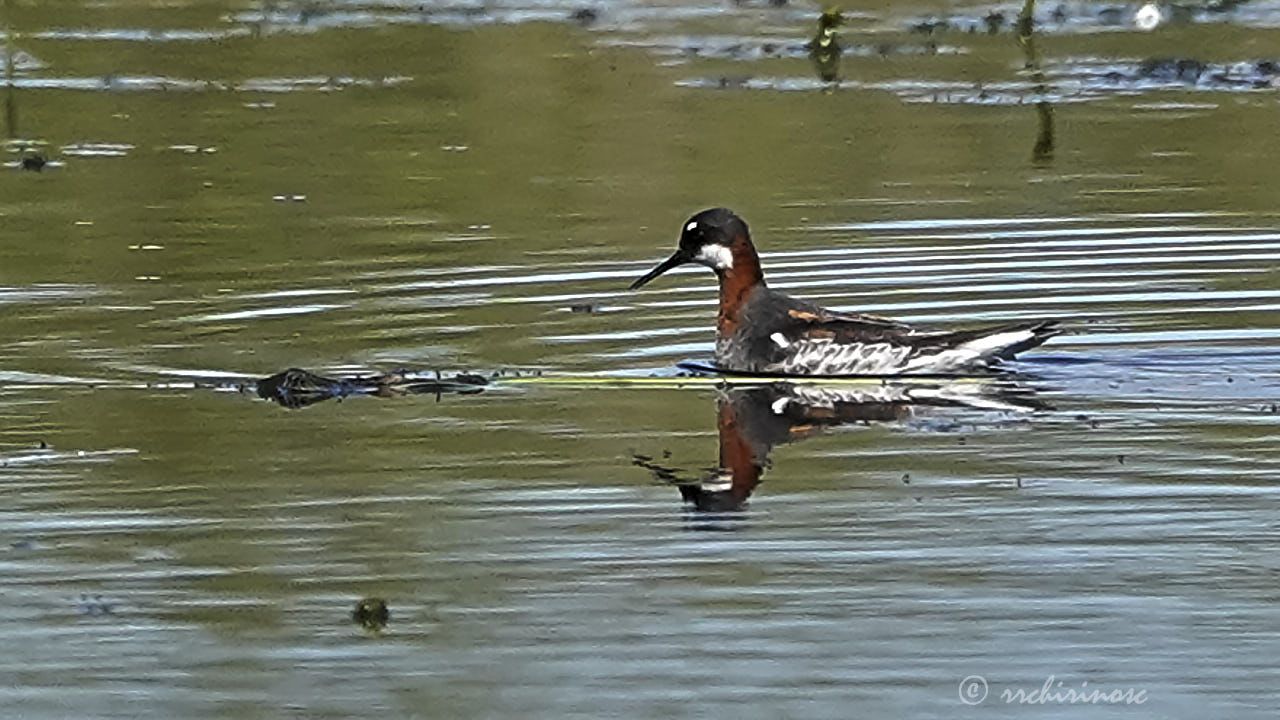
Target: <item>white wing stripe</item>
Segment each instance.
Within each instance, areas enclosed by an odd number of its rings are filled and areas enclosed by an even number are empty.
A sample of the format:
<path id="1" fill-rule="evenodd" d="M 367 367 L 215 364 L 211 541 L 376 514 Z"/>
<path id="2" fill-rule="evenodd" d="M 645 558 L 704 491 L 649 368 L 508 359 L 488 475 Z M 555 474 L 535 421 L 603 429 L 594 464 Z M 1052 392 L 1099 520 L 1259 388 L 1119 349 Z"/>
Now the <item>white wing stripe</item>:
<path id="1" fill-rule="evenodd" d="M 949 349 L 941 349 L 911 357 L 912 346 L 886 343 L 840 343 L 830 339 L 815 340 L 807 339 L 790 342 L 780 333 L 775 333 L 769 338 L 788 353 L 786 358 L 765 369 L 795 374 L 886 374 L 909 373 L 945 373 L 968 369 L 982 365 L 995 353 L 1010 346 L 1033 339 L 1034 332 L 1024 329 L 979 337 Z"/>

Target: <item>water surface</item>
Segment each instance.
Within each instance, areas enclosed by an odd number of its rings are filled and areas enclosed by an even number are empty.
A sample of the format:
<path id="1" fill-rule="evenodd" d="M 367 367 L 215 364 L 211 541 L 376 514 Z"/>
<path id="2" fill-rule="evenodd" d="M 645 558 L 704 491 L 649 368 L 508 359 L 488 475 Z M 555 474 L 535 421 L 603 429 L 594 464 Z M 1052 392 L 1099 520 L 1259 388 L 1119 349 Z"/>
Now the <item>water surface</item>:
<path id="1" fill-rule="evenodd" d="M 1277 89 L 1263 62 L 1275 59 L 1280 9 L 1264 1 L 1176 18 L 1148 33 L 1098 3 L 1039 8 L 1038 78 L 1011 30 L 1017 7 L 857 2 L 848 8 L 838 80 L 820 79 L 803 46 L 817 22 L 813 6 L 638 1 L 585 7 L 574 3 L 73 3 L 13 6 L 6 20 L 18 55 L 7 103 L 10 141 L 0 182 L 0 626 L 4 639 L 2 703 L 13 717 L 543 716 L 711 717 L 1270 716 L 1275 704 L 1280 368 Z M 714 204 L 735 207 L 750 223 L 773 285 L 831 306 L 943 327 L 1055 316 L 1071 331 L 1024 359 L 1015 389 L 1039 409 L 894 404 L 861 406 L 839 421 L 784 425 L 721 387 L 601 384 L 601 379 L 673 374 L 674 363 L 711 354 L 715 280 L 693 267 L 630 294 L 624 287 L 670 251 L 685 217 Z M 541 372 L 581 383 L 498 382 L 479 396 L 354 397 L 290 412 L 237 387 L 294 365 L 335 375 L 395 369 Z M 1145 689 L 1143 706 L 1006 705 L 1000 691 L 1039 688 L 1051 676 L 1068 687 Z M 746 442 L 759 482 L 723 488 L 729 415 L 782 434 Z M 392 617 L 381 634 L 352 624 L 350 610 L 363 597 L 386 598 Z M 960 681 L 982 675 L 990 695 L 974 708 L 961 701 Z M 20 167 L 36 151 L 50 162 L 40 173 Z"/>

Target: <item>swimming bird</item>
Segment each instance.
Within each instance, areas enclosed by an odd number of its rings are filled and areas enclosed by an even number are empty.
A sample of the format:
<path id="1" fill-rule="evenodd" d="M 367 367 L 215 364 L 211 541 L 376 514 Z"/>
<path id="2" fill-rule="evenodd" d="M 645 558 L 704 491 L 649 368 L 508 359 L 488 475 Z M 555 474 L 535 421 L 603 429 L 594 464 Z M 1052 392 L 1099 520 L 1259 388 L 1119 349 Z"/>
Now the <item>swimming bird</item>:
<path id="1" fill-rule="evenodd" d="M 832 311 L 768 288 L 746 222 L 726 208 L 714 208 L 694 214 L 684 225 L 676 252 L 629 286 L 635 290 L 671 269 L 690 262 L 710 267 L 719 278 L 719 308 L 716 333 L 715 364 L 719 369 L 733 372 L 796 375 L 972 375 L 994 370 L 1020 352 L 1037 346 L 1060 332 L 1054 320 L 1009 323 L 958 331 L 924 331 L 893 320 L 872 315 Z"/>

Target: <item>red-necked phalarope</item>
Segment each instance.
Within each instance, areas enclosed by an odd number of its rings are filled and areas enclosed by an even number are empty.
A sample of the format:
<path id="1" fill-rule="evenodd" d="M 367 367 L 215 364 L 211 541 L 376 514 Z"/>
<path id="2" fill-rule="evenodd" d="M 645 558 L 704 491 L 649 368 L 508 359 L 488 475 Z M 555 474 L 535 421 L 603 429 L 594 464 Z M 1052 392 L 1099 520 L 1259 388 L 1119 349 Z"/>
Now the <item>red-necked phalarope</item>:
<path id="1" fill-rule="evenodd" d="M 685 223 L 676 253 L 630 285 L 637 289 L 668 270 L 686 263 L 703 264 L 716 272 L 720 285 L 715 361 L 718 367 L 727 371 L 803 375 L 957 375 L 988 371 L 1019 352 L 1036 347 L 1059 332 L 1055 320 L 1003 324 L 965 331 L 922 331 L 892 320 L 869 315 L 831 311 L 768 288 L 746 223 L 729 209 L 717 208 L 697 213 Z"/>

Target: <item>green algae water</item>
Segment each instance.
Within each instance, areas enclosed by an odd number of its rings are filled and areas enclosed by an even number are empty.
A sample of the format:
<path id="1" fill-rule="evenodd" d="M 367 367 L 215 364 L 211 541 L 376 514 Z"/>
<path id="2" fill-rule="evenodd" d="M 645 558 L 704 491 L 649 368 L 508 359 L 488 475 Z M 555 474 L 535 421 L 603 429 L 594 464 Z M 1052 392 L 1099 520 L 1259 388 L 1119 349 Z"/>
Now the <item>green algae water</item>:
<path id="1" fill-rule="evenodd" d="M 1019 41 L 1018 4 L 845 3 L 835 56 L 810 52 L 821 7 L 771 2 L 119 2 L 6 3 L 5 143 L 0 177 L 0 707 L 6 717 L 991 717 L 1271 717 L 1275 707 L 1280 369 L 1280 134 L 1280 4 L 1254 1 L 1166 9 L 1154 30 L 1137 29 L 1139 7 L 1084 2 L 1033 6 L 1034 56 Z M 678 380 L 675 364 L 712 355 L 716 284 L 705 268 L 683 268 L 637 293 L 625 288 L 671 250 L 688 215 L 723 204 L 750 222 L 771 285 L 822 304 L 940 328 L 1055 317 L 1070 331 L 1030 354 L 997 393 L 914 388 L 912 397 L 850 383 L 840 396 L 805 388 L 769 392 Z M 256 397 L 252 382 L 295 366 L 336 377 L 410 370 L 501 375 L 481 392 L 350 397 L 290 410 Z M 1088 687 L 1144 702 L 1069 702 L 1062 693 Z M 356 611 L 386 602 L 385 626 Z"/>

